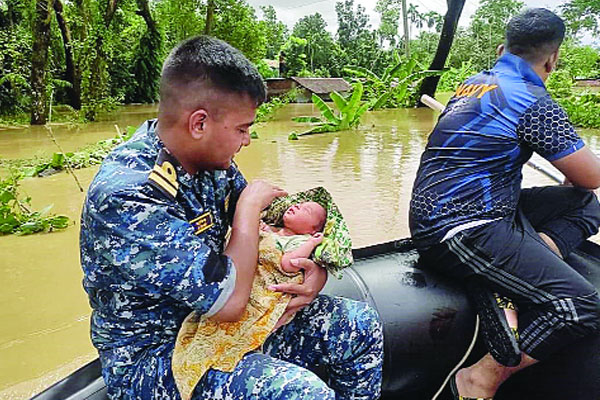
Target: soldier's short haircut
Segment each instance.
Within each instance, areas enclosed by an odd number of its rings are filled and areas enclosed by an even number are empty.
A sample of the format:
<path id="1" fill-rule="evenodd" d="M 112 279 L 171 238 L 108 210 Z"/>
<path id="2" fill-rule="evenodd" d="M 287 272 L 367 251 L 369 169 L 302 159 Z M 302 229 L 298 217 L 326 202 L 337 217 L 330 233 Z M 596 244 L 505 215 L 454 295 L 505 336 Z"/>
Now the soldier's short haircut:
<path id="1" fill-rule="evenodd" d="M 174 86 L 181 88 L 192 86 L 197 83 L 205 83 L 210 87 L 230 93 L 239 94 L 245 94 L 255 101 L 257 106 L 263 103 L 266 98 L 266 89 L 262 78 L 254 66 L 240 51 L 223 41 L 209 36 L 198 36 L 185 40 L 173 49 L 163 64 L 160 85 L 160 92 L 161 100 L 166 100 L 166 97 L 179 94 L 172 90 Z"/>
<path id="2" fill-rule="evenodd" d="M 562 19 L 552 12 L 543 8 L 533 8 L 526 10 L 512 18 L 507 25 L 505 47 L 511 53 L 519 56 L 531 62 L 537 62 L 558 49 L 563 41 L 565 33 L 565 25 Z"/>

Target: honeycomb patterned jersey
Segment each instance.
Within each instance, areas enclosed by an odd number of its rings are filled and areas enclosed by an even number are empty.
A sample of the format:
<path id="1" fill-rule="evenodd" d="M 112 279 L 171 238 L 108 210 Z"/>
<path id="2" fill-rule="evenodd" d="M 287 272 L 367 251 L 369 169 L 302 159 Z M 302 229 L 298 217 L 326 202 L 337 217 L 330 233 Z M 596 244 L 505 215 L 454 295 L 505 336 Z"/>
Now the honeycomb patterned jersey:
<path id="1" fill-rule="evenodd" d="M 548 94 L 540 77 L 534 72 L 526 61 L 515 55 L 508 53 L 499 58 L 492 70 L 482 72 L 468 79 L 458 87 L 431 134 L 421 160 L 414 185 L 410 204 L 409 219 L 411 233 L 417 245 L 423 247 L 439 243 L 449 230 L 474 222 L 506 217 L 514 213 L 519 198 L 523 164 L 536 152 L 549 161 L 557 160 L 580 149 L 584 144 L 576 133 L 565 112 Z"/>

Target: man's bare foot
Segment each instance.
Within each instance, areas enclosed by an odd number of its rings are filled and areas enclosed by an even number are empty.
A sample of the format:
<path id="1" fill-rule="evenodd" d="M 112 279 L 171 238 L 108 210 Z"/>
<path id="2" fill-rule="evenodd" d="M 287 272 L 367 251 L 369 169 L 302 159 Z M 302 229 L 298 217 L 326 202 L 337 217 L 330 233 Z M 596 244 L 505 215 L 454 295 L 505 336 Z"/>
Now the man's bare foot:
<path id="1" fill-rule="evenodd" d="M 515 367 L 505 367 L 496 362 L 492 356 L 488 353 L 472 366 L 459 370 L 456 375 L 456 387 L 460 395 L 464 397 L 481 398 L 492 398 L 502 383 L 510 376 L 518 371 L 538 362 L 528 355 L 523 353 L 521 363 Z"/>
<path id="2" fill-rule="evenodd" d="M 474 398 L 492 398 L 497 390 L 497 387 L 493 386 L 488 383 L 474 371 L 468 368 L 463 368 L 456 373 L 456 386 L 460 395 L 460 396 Z"/>

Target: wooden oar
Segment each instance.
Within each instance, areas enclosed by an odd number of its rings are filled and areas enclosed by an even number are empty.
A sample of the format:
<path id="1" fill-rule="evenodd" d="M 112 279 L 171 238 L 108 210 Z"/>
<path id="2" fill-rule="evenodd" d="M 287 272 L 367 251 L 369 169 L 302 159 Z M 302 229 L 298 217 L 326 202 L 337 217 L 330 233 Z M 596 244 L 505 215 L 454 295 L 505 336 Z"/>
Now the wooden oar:
<path id="1" fill-rule="evenodd" d="M 562 176 L 533 161 L 533 160 L 527 161 L 527 165 L 540 172 L 549 178 L 560 184 L 562 184 L 564 180 Z M 422 95 L 420 101 L 427 106 L 432 109 L 441 112 L 445 109 L 444 105 L 435 99 L 430 96 L 426 95 Z"/>

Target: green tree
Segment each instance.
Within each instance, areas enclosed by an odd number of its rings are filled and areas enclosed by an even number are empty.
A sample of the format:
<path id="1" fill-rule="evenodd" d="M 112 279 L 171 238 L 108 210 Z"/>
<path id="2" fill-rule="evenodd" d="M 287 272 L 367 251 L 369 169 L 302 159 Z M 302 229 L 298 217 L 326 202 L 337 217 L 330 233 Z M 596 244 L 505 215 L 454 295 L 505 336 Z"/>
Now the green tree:
<path id="1" fill-rule="evenodd" d="M 215 15 L 215 26 L 213 30 L 213 36 L 223 40 L 240 50 L 250 60 L 255 62 L 265 57 L 266 51 L 266 35 L 264 25 L 260 23 L 255 14 L 255 10 L 244 1 L 236 0 L 219 0 L 217 3 L 217 9 Z"/>
<path id="2" fill-rule="evenodd" d="M 456 38 L 449 58 L 448 67 L 461 68 L 462 63 L 471 62 L 474 69 L 481 70 L 490 68 L 494 63 L 496 59 L 496 50 L 498 45 L 504 42 L 506 26 L 511 17 L 519 13 L 523 7 L 523 3 L 518 0 L 482 0 L 479 7 L 472 17 L 470 24 L 468 28 L 459 28 L 456 33 Z"/>
<path id="3" fill-rule="evenodd" d="M 277 19 L 276 12 L 273 6 L 269 5 L 270 6 L 262 6 L 261 9 L 263 13 L 263 18 L 262 23 L 265 34 L 266 42 L 266 58 L 271 59 L 275 59 L 277 58 L 282 47 L 287 39 L 288 33 L 287 25 Z"/>
<path id="4" fill-rule="evenodd" d="M 379 47 L 378 42 L 377 31 L 370 31 L 369 19 L 363 6 L 358 5 L 354 11 L 354 0 L 343 0 L 345 1 L 336 3 L 336 8 L 338 23 L 337 39 L 339 45 L 342 50 L 338 56 L 337 64 L 348 65 L 355 65 L 371 69 L 380 74 L 387 63 L 382 63 L 382 59 L 386 56 L 385 52 Z"/>
<path id="5" fill-rule="evenodd" d="M 408 8 L 407 13 L 408 19 L 410 23 L 409 28 L 409 37 L 412 37 L 412 32 L 413 26 L 419 30 L 423 30 L 426 26 L 429 29 L 433 29 L 436 31 L 440 31 L 443 25 L 443 17 L 438 13 L 434 11 L 430 11 L 426 13 L 422 13 L 418 10 L 418 6 L 413 5 L 415 4 L 410 4 Z"/>
<path id="6" fill-rule="evenodd" d="M 77 73 L 72 46 L 73 46 L 71 31 L 64 15 L 64 6 L 60 0 L 55 0 L 53 5 L 57 22 L 61 33 L 64 54 L 65 74 L 65 79 L 69 84 L 66 88 L 66 96 L 67 104 L 77 110 L 81 109 L 81 93 L 80 82 Z"/>
<path id="7" fill-rule="evenodd" d="M 201 0 L 162 0 L 155 3 L 155 13 L 157 21 L 169 21 L 164 27 L 164 35 L 165 47 L 169 49 L 173 48 L 176 44 L 185 39 L 200 34 L 204 32 L 205 16 L 205 9 Z"/>
<path id="8" fill-rule="evenodd" d="M 582 46 L 572 39 L 567 39 L 562 45 L 559 60 L 559 69 L 567 70 L 572 78 L 592 78 L 600 76 L 600 50 L 589 46 Z"/>
<path id="9" fill-rule="evenodd" d="M 295 37 L 301 38 L 306 40 L 305 52 L 307 57 L 306 62 L 312 73 L 316 70 L 329 70 L 332 65 L 333 57 L 335 50 L 335 44 L 331 34 L 326 29 L 327 24 L 320 13 L 315 14 L 303 17 L 295 24 L 292 33 Z"/>
<path id="10" fill-rule="evenodd" d="M 423 65 L 429 65 L 433 58 L 439 41 L 440 35 L 438 32 L 430 32 L 423 29 L 416 38 L 411 40 L 410 46 L 411 48 L 411 55 L 415 55 L 419 63 Z M 455 39 L 453 46 L 459 45 Z"/>
<path id="11" fill-rule="evenodd" d="M 597 34 L 600 33 L 600 0 L 572 0 L 561 6 L 563 15 L 571 31 L 576 34 L 584 30 L 588 30 Z"/>
<path id="12" fill-rule="evenodd" d="M 358 4 L 355 12 L 354 7 L 354 0 L 345 0 L 342 2 L 337 2 L 335 8 L 337 15 L 338 24 L 337 37 L 338 42 L 344 50 L 350 49 L 364 33 L 364 32 L 369 30 L 369 18 L 364 7 L 362 5 Z"/>
<path id="13" fill-rule="evenodd" d="M 475 40 L 475 48 L 471 49 L 474 64 L 482 69 L 489 68 L 494 64 L 496 57 L 496 49 L 498 45 L 504 42 L 506 26 L 511 17 L 517 14 L 522 10 L 524 3 L 519 0 L 482 0 L 479 7 L 476 11 L 472 18 L 470 26 L 470 34 Z"/>
<path id="14" fill-rule="evenodd" d="M 375 9 L 380 15 L 381 22 L 378 31 L 381 45 L 384 41 L 388 41 L 391 47 L 394 47 L 401 42 L 401 36 L 399 32 L 401 16 L 402 16 L 402 0 L 378 0 Z M 443 19 L 441 15 L 433 10 L 422 14 L 414 4 L 410 3 L 407 10 L 407 15 L 409 23 L 409 37 L 412 37 L 412 31 L 413 27 L 417 28 L 420 32 L 425 27 L 439 31 L 441 30 Z"/>
<path id="15" fill-rule="evenodd" d="M 47 70 L 50 40 L 50 29 L 52 4 L 53 0 L 37 0 L 35 4 L 35 15 L 33 25 L 33 44 L 31 64 L 31 88 L 32 94 L 31 125 L 45 124 L 48 114 L 48 94 L 46 89 L 47 83 Z"/>
<path id="16" fill-rule="evenodd" d="M 383 45 L 384 41 L 387 41 L 391 47 L 395 47 L 400 40 L 399 33 L 399 23 L 401 16 L 401 2 L 398 0 L 378 0 L 375 9 L 380 15 L 380 25 L 377 31 L 380 39 L 380 46 Z"/>
<path id="17" fill-rule="evenodd" d="M 136 0 L 138 8 L 137 13 L 144 19 L 147 28 L 141 37 L 135 52 L 132 69 L 134 79 L 130 97 L 125 99 L 130 102 L 142 102 L 147 103 L 156 101 L 158 98 L 158 94 L 160 74 L 163 56 L 162 39 L 162 35 L 157 26 L 156 22 L 153 18 L 148 4 L 148 0 Z"/>
<path id="18" fill-rule="evenodd" d="M 283 47 L 282 52 L 286 70 L 285 75 L 286 77 L 295 76 L 305 76 L 307 71 L 306 52 L 307 41 L 308 40 L 291 35 Z"/>
<path id="19" fill-rule="evenodd" d="M 87 3 L 88 7 L 83 6 L 81 11 L 91 23 L 86 33 L 79 56 L 81 72 L 82 109 L 85 119 L 92 121 L 96 119 L 98 112 L 117 101 L 110 96 L 110 77 L 108 71 L 108 67 L 111 49 L 110 37 L 111 33 L 110 27 L 119 5 L 119 0 L 100 1 Z"/>
<path id="20" fill-rule="evenodd" d="M 34 9 L 24 2 L 17 0 L 6 0 L 0 7 L 0 116 L 6 117 L 21 113 L 28 112 L 30 107 L 31 95 L 30 79 L 31 75 L 31 55 L 33 44 L 31 24 L 32 13 Z"/>
<path id="21" fill-rule="evenodd" d="M 206 9 L 206 14 L 205 25 L 204 34 L 207 35 L 212 35 L 212 33 L 214 25 L 214 16 L 216 5 L 216 4 L 215 0 L 207 0 Z"/>

